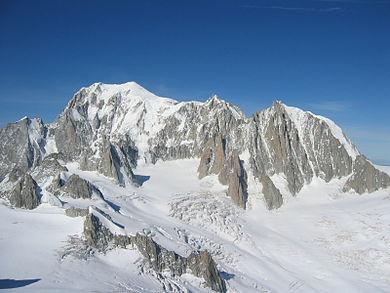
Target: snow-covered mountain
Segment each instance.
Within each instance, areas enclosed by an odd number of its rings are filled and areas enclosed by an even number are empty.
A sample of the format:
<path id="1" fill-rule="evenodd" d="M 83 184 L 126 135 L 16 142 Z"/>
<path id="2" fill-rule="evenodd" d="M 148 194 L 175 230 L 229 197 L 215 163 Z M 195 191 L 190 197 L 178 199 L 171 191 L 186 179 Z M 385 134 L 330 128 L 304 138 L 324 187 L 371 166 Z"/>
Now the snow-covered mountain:
<path id="1" fill-rule="evenodd" d="M 0 130 L 0 192 L 4 204 L 33 210 L 29 212 L 1 207 L 5 223 L 13 218 L 33 219 L 41 223 L 30 252 L 41 245 L 40 236 L 45 237 L 49 248 L 62 252 L 61 260 L 45 263 L 41 282 L 28 286 L 37 290 L 96 290 L 90 282 L 60 284 L 57 280 L 77 276 L 67 271 L 72 269 L 75 262 L 96 274 L 101 282 L 111 284 L 113 290 L 136 292 L 165 291 L 194 291 L 245 292 L 298 290 L 308 292 L 334 289 L 337 284 L 323 279 L 320 286 L 309 280 L 287 283 L 294 277 L 305 276 L 305 271 L 293 273 L 285 267 L 296 269 L 296 265 L 269 254 L 268 246 L 283 239 L 272 227 L 284 217 L 289 221 L 305 204 L 314 205 L 308 216 L 318 221 L 319 215 L 328 218 L 326 213 L 313 214 L 315 210 L 327 206 L 326 199 L 340 197 L 354 206 L 365 201 L 355 195 L 373 193 L 373 199 L 389 192 L 390 176 L 377 168 L 363 156 L 335 123 L 328 119 L 276 101 L 268 108 L 247 117 L 235 106 L 215 96 L 204 102 L 180 102 L 155 95 L 134 82 L 119 85 L 96 83 L 77 92 L 57 119 L 52 124 L 45 124 L 39 119 L 24 118 Z M 361 288 L 390 288 L 388 283 L 356 283 L 357 277 L 352 276 L 352 280 L 339 285 L 346 290 Z M 55 225 L 46 228 L 45 219 L 54 213 L 53 220 L 68 227 L 62 231 Z M 20 239 L 8 227 L 1 229 L 11 237 L 1 247 Z M 111 276 L 100 276 L 107 266 L 112 272 L 120 270 L 120 281 Z M 295 236 L 284 230 L 289 224 L 281 224 L 287 246 Z M 20 268 L 8 261 L 7 270 L 17 273 Z M 55 229 L 55 238 L 38 234 Z M 129 259 L 116 266 L 113 260 L 125 256 Z M 61 248 L 58 241 L 74 233 Z M 45 276 L 54 267 L 57 275 Z M 299 202 L 303 197 L 308 203 Z"/>

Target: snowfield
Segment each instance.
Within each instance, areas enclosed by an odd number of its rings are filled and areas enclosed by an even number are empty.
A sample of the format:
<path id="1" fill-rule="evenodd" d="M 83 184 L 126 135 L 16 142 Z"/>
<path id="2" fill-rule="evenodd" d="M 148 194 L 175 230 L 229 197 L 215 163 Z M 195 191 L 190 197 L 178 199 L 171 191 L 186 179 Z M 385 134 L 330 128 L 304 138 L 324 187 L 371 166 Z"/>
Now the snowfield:
<path id="1" fill-rule="evenodd" d="M 141 231 L 152 236 L 155 241 L 184 256 L 196 249 L 206 249 L 211 252 L 227 285 L 228 292 L 390 292 L 390 189 L 384 190 L 369 195 L 343 194 L 340 190 L 346 178 L 335 180 L 328 183 L 316 178 L 296 196 L 288 198 L 287 203 L 277 210 L 270 211 L 266 209 L 262 199 L 255 190 L 249 190 L 248 209 L 245 211 L 235 206 L 225 194 L 226 188 L 213 176 L 197 179 L 198 159 L 172 161 L 140 166 L 134 172 L 143 183 L 141 187 L 119 187 L 112 180 L 94 172 L 80 171 L 76 164 L 67 165 L 69 170 L 90 181 L 102 191 L 104 199 L 94 197 L 92 204 L 109 214 L 113 218 L 114 227 L 108 227 L 117 234 L 134 234 Z M 63 209 L 45 203 L 31 211 L 12 208 L 2 199 L 0 206 L 0 287 L 3 292 L 161 292 L 165 289 L 178 292 L 213 292 L 202 285 L 202 280 L 187 274 L 179 278 L 170 276 L 168 272 L 160 275 L 152 272 L 136 249 L 112 249 L 105 254 L 95 253 L 82 241 L 83 217 L 73 218 L 65 216 Z M 79 206 L 91 205 L 91 199 L 86 203 L 79 199 Z M 61 198 L 64 203 L 69 199 Z"/>

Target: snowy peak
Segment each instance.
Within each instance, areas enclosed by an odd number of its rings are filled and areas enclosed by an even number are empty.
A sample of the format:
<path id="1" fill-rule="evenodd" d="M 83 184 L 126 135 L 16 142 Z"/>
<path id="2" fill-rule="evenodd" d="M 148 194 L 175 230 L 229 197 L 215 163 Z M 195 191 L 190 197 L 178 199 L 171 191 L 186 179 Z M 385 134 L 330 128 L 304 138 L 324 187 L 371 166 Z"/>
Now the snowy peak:
<path id="1" fill-rule="evenodd" d="M 304 111 L 299 108 L 283 105 L 285 109 L 289 116 L 295 124 L 299 129 L 300 133 L 303 133 L 303 129 L 306 129 L 310 127 L 309 122 L 311 120 L 316 120 L 327 125 L 331 133 L 343 146 L 351 157 L 355 159 L 360 153 L 356 147 L 344 133 L 340 127 L 336 123 L 330 119 L 312 113 L 308 111 Z"/>
<path id="2" fill-rule="evenodd" d="M 372 281 L 367 269 L 380 260 L 387 261 L 388 250 L 377 250 L 388 245 L 386 237 L 378 237 L 378 231 L 388 231 L 388 223 L 379 223 L 388 213 L 383 204 L 390 189 L 390 177 L 377 169 L 360 154 L 338 126 L 328 119 L 276 101 L 268 108 L 248 118 L 236 107 L 215 96 L 204 102 L 180 102 L 156 96 L 135 82 L 122 84 L 96 83 L 77 92 L 56 122 L 45 126 L 40 119 L 25 118 L 0 130 L 0 215 L 6 235 L 0 244 L 6 261 L 2 261 L 0 272 L 10 277 L 26 278 L 23 269 L 20 276 L 11 271 L 17 264 L 24 262 L 31 271 L 39 265 L 36 276 L 43 276 L 37 287 L 28 287 L 35 291 L 122 291 L 127 290 L 191 292 L 245 292 L 302 290 L 306 292 L 336 290 L 350 292 L 363 288 L 368 292 L 378 290 L 377 284 L 370 286 L 366 280 Z M 369 193 L 381 191 L 383 199 L 374 194 L 375 205 L 370 204 L 367 197 L 347 200 L 335 206 L 343 192 Z M 387 266 L 382 271 L 374 270 L 379 284 L 390 274 Z M 345 261 L 338 271 L 329 265 L 332 259 Z M 360 209 L 344 213 L 356 199 Z M 381 242 L 369 248 L 366 243 L 377 237 Z M 352 241 L 363 244 L 351 251 Z M 271 214 L 265 210 L 281 208 L 279 212 Z M 342 275 L 353 263 L 347 279 Z M 18 210 L 19 208 L 36 209 L 32 212 Z M 52 235 L 57 240 L 53 244 L 47 235 Z M 362 235 L 356 234 L 356 228 L 364 230 Z M 66 235 L 72 235 L 65 246 Z M 309 258 L 319 248 L 319 254 Z M 88 283 L 92 273 L 96 277 Z M 44 271 L 40 269 L 49 261 Z M 349 220 L 356 216 L 356 223 Z"/>
<path id="3" fill-rule="evenodd" d="M 210 105 L 212 106 L 217 105 L 222 103 L 226 103 L 225 101 L 221 99 L 218 95 L 215 94 L 209 98 L 205 103 L 205 105 Z"/>
<path id="4" fill-rule="evenodd" d="M 203 103 L 204 106 L 211 110 L 217 109 L 218 110 L 223 110 L 228 111 L 233 115 L 235 119 L 242 119 L 242 120 L 246 119 L 245 114 L 237 107 L 229 103 L 222 99 L 217 95 L 215 94 Z"/>
<path id="5" fill-rule="evenodd" d="M 87 87 L 82 88 L 77 92 L 69 103 L 67 108 L 71 108 L 76 106 L 87 102 L 95 104 L 100 102 L 102 105 L 106 102 L 110 102 L 111 99 L 121 99 L 124 103 L 128 103 L 134 100 L 152 103 L 168 103 L 173 104 L 178 102 L 171 99 L 161 97 L 157 96 L 140 85 L 135 82 L 129 82 L 121 84 L 106 84 L 99 82 L 101 83 L 95 83 Z"/>
<path id="6" fill-rule="evenodd" d="M 289 107 L 279 100 L 275 100 L 270 107 L 255 114 L 250 118 L 246 118 L 239 108 L 214 95 L 204 102 L 180 102 L 155 95 L 135 82 L 128 82 L 123 84 L 113 84 L 95 83 L 78 91 L 73 97 L 57 121 L 50 125 L 47 137 L 40 140 L 34 139 L 39 149 L 62 152 L 68 161 L 77 162 L 85 169 L 99 172 L 125 182 L 127 177 L 131 181 L 134 177 L 131 169 L 139 162 L 154 163 L 159 160 L 172 160 L 201 157 L 208 140 L 220 135 L 226 144 L 227 154 L 235 152 L 240 156 L 246 153 L 246 163 L 256 177 L 269 181 L 266 176 L 285 174 L 292 195 L 298 193 L 305 184 L 309 184 L 315 176 L 328 181 L 350 175 L 353 170 L 353 163 L 360 153 L 337 125 L 331 120 L 294 107 Z M 33 122 L 30 131 L 33 137 L 46 136 L 45 128 Z M 7 162 L 3 167 L 5 174 L 13 162 Z"/>
<path id="7" fill-rule="evenodd" d="M 299 108 L 288 106 L 279 100 L 275 100 L 272 104 L 272 106 L 260 112 L 263 117 L 264 123 L 270 119 L 270 118 L 282 115 L 292 121 L 297 129 L 301 141 L 305 141 L 305 135 L 309 135 L 313 141 L 314 132 L 319 130 L 319 124 L 325 125 L 326 131 L 329 131 L 334 138 L 336 138 L 345 149 L 350 157 L 354 160 L 360 153 L 356 147 L 344 133 L 340 127 L 335 122 L 330 119 L 313 113 L 309 111 L 305 111 Z"/>

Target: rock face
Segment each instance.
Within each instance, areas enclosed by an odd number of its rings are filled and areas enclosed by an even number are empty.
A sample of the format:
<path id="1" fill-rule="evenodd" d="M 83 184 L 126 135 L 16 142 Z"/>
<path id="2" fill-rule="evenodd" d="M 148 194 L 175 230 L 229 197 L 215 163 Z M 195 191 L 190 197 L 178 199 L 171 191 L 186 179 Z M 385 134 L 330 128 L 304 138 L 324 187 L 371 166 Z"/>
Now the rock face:
<path id="1" fill-rule="evenodd" d="M 10 198 L 10 203 L 16 207 L 29 209 L 33 209 L 37 207 L 40 203 L 40 196 L 37 184 L 34 180 L 29 174 L 25 174 L 19 181 L 12 192 Z"/>
<path id="2" fill-rule="evenodd" d="M 91 183 L 75 174 L 73 174 L 66 180 L 62 180 L 59 175 L 52 183 L 49 189 L 49 191 L 56 195 L 65 195 L 70 197 L 75 198 L 87 199 L 92 198 L 93 194 L 95 194 L 100 197 L 102 197 L 100 190 L 93 185 Z"/>
<path id="3" fill-rule="evenodd" d="M 13 170 L 19 170 L 22 175 L 28 170 L 38 165 L 42 158 L 42 153 L 45 141 L 46 132 L 46 128 L 40 119 L 34 119 L 24 118 L 17 122 L 9 124 L 4 128 L 0 129 L 0 179 Z"/>
<path id="4" fill-rule="evenodd" d="M 169 270 L 172 275 L 180 276 L 188 271 L 196 276 L 204 279 L 206 285 L 216 292 L 226 292 L 226 286 L 224 281 L 220 276 L 215 263 L 211 256 L 207 251 L 197 252 L 193 252 L 187 257 L 181 256 L 173 251 L 169 251 L 154 241 L 151 237 L 138 233 L 134 236 L 115 235 L 101 223 L 98 217 L 90 213 L 87 216 L 84 225 L 84 235 L 88 244 L 100 250 L 106 250 L 110 245 L 123 247 L 129 245 L 135 246 L 155 271 L 160 272 Z"/>
<path id="5" fill-rule="evenodd" d="M 282 194 L 281 194 L 279 189 L 277 189 L 272 181 L 267 175 L 263 175 L 260 180 L 260 181 L 262 185 L 262 192 L 264 195 L 265 200 L 267 208 L 271 210 L 272 209 L 276 209 L 280 207 L 283 203 L 283 199 Z"/>
<path id="6" fill-rule="evenodd" d="M 99 250 L 103 251 L 108 248 L 111 243 L 115 240 L 115 235 L 110 232 L 105 226 L 103 226 L 98 217 L 90 213 L 86 217 L 84 224 L 84 228 L 83 232 L 86 240 L 89 245 Z"/>
<path id="7" fill-rule="evenodd" d="M 198 169 L 198 173 L 200 179 L 208 175 L 213 174 L 219 174 L 224 167 L 226 160 L 225 151 L 226 153 L 226 143 L 225 139 L 223 139 L 221 135 L 217 135 L 208 140 L 205 146 L 203 151 Z"/>
<path id="8" fill-rule="evenodd" d="M 69 195 L 74 198 L 91 198 L 93 193 L 93 186 L 87 181 L 81 178 L 77 175 L 71 175 L 67 181 L 66 181 L 62 187 L 62 190 Z"/>
<path id="9" fill-rule="evenodd" d="M 102 174 L 108 177 L 114 178 L 119 185 L 125 185 L 125 178 L 131 181 L 135 180 L 134 179 L 134 175 L 131 168 L 131 165 L 136 163 L 133 160 L 136 152 L 128 145 L 132 143 L 128 141 L 121 146 L 121 147 L 111 144 L 107 138 L 104 138 L 101 145 L 99 146 L 100 150 L 99 152 L 100 156 L 99 158 L 90 157 L 87 152 L 81 159 L 81 168 L 87 170 L 97 170 Z M 134 154 L 130 158 L 131 161 L 129 161 L 129 156 L 125 155 L 130 153 Z"/>
<path id="10" fill-rule="evenodd" d="M 178 103 L 168 109 L 157 132 L 148 141 L 149 143 L 148 152 L 153 163 L 158 159 L 167 160 L 189 158 L 201 156 L 209 140 L 219 135 L 224 138 L 226 142 L 234 144 L 239 141 L 242 142 L 246 133 L 245 127 L 247 123 L 245 116 L 238 108 L 222 100 L 218 96 L 214 96 L 204 103 L 194 102 Z M 238 144 L 240 153 L 244 145 Z"/>
<path id="11" fill-rule="evenodd" d="M 209 252 L 205 251 L 199 252 L 193 252 L 187 259 L 187 268 L 196 276 L 200 277 L 204 279 L 206 283 L 206 285 L 215 291 L 220 292 L 226 292 L 226 286 L 224 280 L 220 276 L 218 270 L 216 269 L 216 265 Z"/>
<path id="12" fill-rule="evenodd" d="M 338 178 L 350 174 L 352 169 L 352 160 L 359 153 L 356 149 L 347 139 L 339 128 L 326 119 L 298 109 L 286 106 L 279 102 L 275 102 L 272 107 L 254 115 L 252 126 L 252 143 L 250 147 L 252 168 L 259 179 L 264 174 L 269 176 L 282 173 L 286 176 L 288 187 L 292 194 L 299 192 L 303 185 L 310 182 L 314 175 L 328 181 L 333 178 Z"/>
<path id="13" fill-rule="evenodd" d="M 68 208 L 65 210 L 65 214 L 70 217 L 83 217 L 88 215 L 89 213 L 88 209 L 79 208 L 71 207 L 72 208 Z"/>
<path id="14" fill-rule="evenodd" d="M 114 85 L 96 83 L 77 92 L 54 123 L 45 125 L 38 119 L 23 119 L 0 130 L 0 182 L 8 177 L 14 183 L 28 170 L 40 185 L 50 173 L 43 170 L 55 170 L 57 174 L 66 163 L 77 162 L 82 170 L 96 171 L 115 180 L 120 185 L 132 184 L 137 185 L 133 171 L 139 161 L 154 163 L 158 160 L 171 160 L 187 158 L 200 158 L 199 177 L 217 174 L 221 183 L 228 185 L 228 194 L 240 207 L 246 207 L 247 197 L 248 171 L 261 182 L 267 176 L 279 175 L 286 179 L 288 189 L 292 195 L 296 194 L 316 176 L 326 181 L 351 175 L 354 171 L 355 162 L 360 153 L 344 134 L 341 129 L 328 119 L 293 107 L 289 107 L 278 101 L 274 102 L 271 107 L 256 113 L 248 118 L 236 107 L 215 96 L 204 102 L 179 102 L 157 96 L 133 82 Z M 374 190 L 369 179 L 361 181 L 366 185 L 355 189 Z M 53 153 L 62 153 L 61 159 L 57 158 L 53 161 L 46 160 Z M 387 186 L 383 184 L 373 183 L 373 186 Z M 274 194 L 271 187 L 266 191 Z M 370 177 L 370 171 L 363 174 Z M 245 157 L 245 165 L 241 159 Z"/>
<path id="15" fill-rule="evenodd" d="M 229 158 L 226 162 L 226 164 L 224 168 L 220 174 L 219 179 L 223 184 L 224 179 L 220 179 L 225 177 L 227 180 L 228 189 L 227 193 L 237 205 L 245 209 L 248 196 L 247 189 L 247 174 L 244 168 L 243 169 L 243 164 L 238 155 L 236 151 L 233 151 Z"/>
<path id="16" fill-rule="evenodd" d="M 131 184 L 137 187 L 137 178 L 147 178 L 133 174 L 138 162 L 155 164 L 158 160 L 174 160 L 188 158 L 200 158 L 198 173 L 199 178 L 216 174 L 220 183 L 227 186 L 227 194 L 238 207 L 247 208 L 248 191 L 260 190 L 255 186 L 247 186 L 260 182 L 267 209 L 276 209 L 282 206 L 284 193 L 295 195 L 314 178 L 320 178 L 328 182 L 336 178 L 348 178 L 343 190 L 347 192 L 352 190 L 360 194 L 390 187 L 390 176 L 376 169 L 355 147 L 338 126 L 326 118 L 285 105 L 277 101 L 270 107 L 247 117 L 236 107 L 215 96 L 204 102 L 179 102 L 157 96 L 133 82 L 122 84 L 109 84 L 96 83 L 77 92 L 57 119 L 52 124 L 43 124 L 41 120 L 25 118 L 0 130 L 0 197 L 8 197 L 14 206 L 32 209 L 39 205 L 41 188 L 48 192 L 42 200 L 61 207 L 69 207 L 74 201 L 62 202 L 55 195 L 62 195 L 79 199 L 88 199 L 109 212 L 111 216 L 98 209 L 88 210 L 75 207 L 66 209 L 65 214 L 71 217 L 85 216 L 84 235 L 89 245 L 101 251 L 115 246 L 126 247 L 130 245 L 137 248 L 153 269 L 159 272 L 168 271 L 178 276 L 189 272 L 204 279 L 206 284 L 215 291 L 226 292 L 225 284 L 219 275 L 214 261 L 208 252 L 194 252 L 184 257 L 161 246 L 157 240 L 143 234 L 127 236 L 123 227 L 111 220 L 117 218 L 120 207 L 104 199 L 100 191 L 91 183 L 74 174 L 76 168 L 88 171 L 95 171 L 101 175 L 109 177 L 122 187 Z"/>
<path id="17" fill-rule="evenodd" d="M 370 193 L 376 191 L 380 189 L 390 187 L 390 176 L 385 173 L 378 170 L 363 156 L 358 156 L 354 163 L 353 173 L 346 183 L 343 188 L 344 191 L 348 191 L 353 190 L 359 194 L 362 194 L 366 192 Z"/>
<path id="18" fill-rule="evenodd" d="M 201 157 L 200 163 L 198 169 L 198 175 L 200 179 L 210 174 L 218 174 L 218 178 L 221 184 L 228 185 L 228 189 L 227 193 L 238 206 L 245 208 L 247 200 L 247 174 L 238 155 L 236 150 L 232 150 L 228 156 L 227 154 L 225 138 L 224 140 L 221 135 L 217 135 L 207 142 Z"/>
<path id="19" fill-rule="evenodd" d="M 151 265 L 155 271 L 160 272 L 165 270 L 169 270 L 173 275 L 179 276 L 186 272 L 187 264 L 187 259 L 177 254 L 173 251 L 169 251 L 158 244 L 154 241 L 151 237 L 137 233 L 134 237 L 131 237 L 133 243 L 144 257 Z"/>
<path id="20" fill-rule="evenodd" d="M 33 170 L 32 174 L 37 182 L 41 183 L 45 182 L 48 178 L 52 176 L 56 177 L 57 176 L 62 172 L 67 172 L 68 170 L 65 166 L 61 165 L 58 160 L 62 159 L 62 155 L 57 153 L 53 153 L 45 157 L 44 158 L 40 164 Z"/>

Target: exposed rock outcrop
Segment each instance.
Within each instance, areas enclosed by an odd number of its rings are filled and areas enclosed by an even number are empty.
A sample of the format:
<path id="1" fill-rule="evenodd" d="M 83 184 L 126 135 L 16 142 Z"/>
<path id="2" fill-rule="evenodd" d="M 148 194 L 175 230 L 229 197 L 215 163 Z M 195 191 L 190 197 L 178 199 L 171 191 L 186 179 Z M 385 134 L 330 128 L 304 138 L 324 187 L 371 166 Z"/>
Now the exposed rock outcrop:
<path id="1" fill-rule="evenodd" d="M 99 157 L 93 157 L 88 151 L 81 157 L 80 168 L 87 170 L 96 170 L 105 176 L 113 178 L 121 185 L 125 185 L 126 179 L 133 183 L 134 179 L 134 175 L 131 166 L 136 164 L 136 158 L 137 154 L 132 146 L 131 141 L 120 141 L 121 145 L 117 146 L 111 143 L 107 138 L 103 138 L 101 145 L 99 147 Z"/>
<path id="2" fill-rule="evenodd" d="M 219 135 L 232 143 L 243 142 L 245 138 L 246 131 L 245 127 L 247 123 L 245 116 L 238 108 L 214 95 L 204 103 L 192 102 L 180 103 L 174 106 L 176 108 L 175 112 L 165 118 L 161 129 L 153 136 L 149 140 L 151 158 L 153 163 L 158 159 L 167 160 L 200 157 L 210 139 Z M 236 147 L 239 153 L 245 149 L 246 144 L 237 143 Z"/>
<path id="3" fill-rule="evenodd" d="M 65 214 L 70 217 L 83 217 L 88 215 L 89 214 L 89 210 L 86 208 L 87 209 L 81 208 L 72 207 L 70 208 L 65 209 Z"/>
<path id="4" fill-rule="evenodd" d="M 158 160 L 170 160 L 200 157 L 199 174 L 200 179 L 210 174 L 217 174 L 221 183 L 228 185 L 228 193 L 238 205 L 245 207 L 246 197 L 246 175 L 240 158 L 234 155 L 234 151 L 238 154 L 249 153 L 249 157 L 245 159 L 245 168 L 261 181 L 262 177 L 280 174 L 286 178 L 288 188 L 292 195 L 296 194 L 316 176 L 328 182 L 332 179 L 347 176 L 353 174 L 354 161 L 360 153 L 338 126 L 328 119 L 293 107 L 289 107 L 278 101 L 274 102 L 272 106 L 259 112 L 248 118 L 236 107 L 215 96 L 204 102 L 179 102 L 157 96 L 133 82 L 123 84 L 111 85 L 96 83 L 78 91 L 55 122 L 45 126 L 41 120 L 25 118 L 0 130 L 0 182 L 7 178 L 15 182 L 28 171 L 39 184 L 47 176 L 43 169 L 55 170 L 53 177 L 67 162 L 78 162 L 81 169 L 95 171 L 112 178 L 121 185 L 128 183 L 137 184 L 132 170 L 136 165 L 138 160 L 154 163 Z M 59 164 L 46 159 L 52 151 L 63 153 L 62 160 L 55 158 Z M 367 191 L 376 189 L 368 186 Z M 40 165 L 42 170 L 36 172 Z"/>
<path id="5" fill-rule="evenodd" d="M 211 174 L 219 174 L 224 167 L 226 162 L 226 158 L 225 154 L 226 150 L 225 141 L 221 135 L 217 135 L 209 139 L 204 148 L 203 152 L 201 156 L 201 160 L 198 169 L 199 179 Z"/>
<path id="6" fill-rule="evenodd" d="M 153 269 L 158 272 L 162 272 L 168 270 L 172 275 L 180 276 L 185 273 L 191 273 L 196 276 L 204 279 L 206 285 L 216 292 L 226 292 L 226 286 L 224 281 L 219 274 L 215 263 L 208 251 L 192 252 L 188 257 L 184 257 L 172 251 L 167 250 L 156 242 L 149 236 L 138 233 L 134 236 L 115 235 L 107 228 L 102 224 L 98 217 L 91 213 L 87 215 L 84 225 L 84 235 L 88 244 L 100 250 L 104 250 L 111 246 L 116 246 L 125 247 L 129 245 L 136 247 L 141 254 L 148 262 Z"/>
<path id="7" fill-rule="evenodd" d="M 282 194 L 281 194 L 279 189 L 277 189 L 272 181 L 267 175 L 263 175 L 260 179 L 260 181 L 262 185 L 262 193 L 263 193 L 267 208 L 271 210 L 272 209 L 276 209 L 280 207 L 283 203 L 283 199 Z"/>
<path id="8" fill-rule="evenodd" d="M 94 132 L 87 119 L 85 118 L 87 109 L 81 106 L 69 107 L 69 105 L 60 116 L 53 128 L 55 142 L 58 149 L 59 147 L 67 160 L 71 161 L 76 160 L 85 152 L 89 150 L 91 145 L 92 145 Z M 70 104 L 82 96 L 84 92 L 82 89 L 73 99 Z"/>
<path id="9" fill-rule="evenodd" d="M 8 179 L 9 177 L 10 182 L 15 182 L 22 177 L 25 173 L 22 169 L 16 168 L 14 168 L 9 174 Z"/>
<path id="10" fill-rule="evenodd" d="M 61 154 L 55 153 L 54 153 L 44 157 L 44 158 L 40 164 L 33 170 L 32 175 L 38 183 L 42 183 L 45 181 L 50 177 L 54 176 L 54 177 L 58 176 L 61 172 L 66 172 L 69 170 L 58 162 L 62 158 Z"/>
<path id="11" fill-rule="evenodd" d="M 343 188 L 343 191 L 348 191 L 353 190 L 359 194 L 362 194 L 366 192 L 370 193 L 390 186 L 390 176 L 383 172 L 378 170 L 363 156 L 358 156 L 354 163 L 353 174 L 349 178 Z"/>
<path id="12" fill-rule="evenodd" d="M 23 174 L 27 171 L 36 166 L 41 162 L 42 156 L 43 146 L 45 142 L 46 128 L 40 119 L 30 119 L 26 117 L 14 123 L 10 123 L 4 128 L 0 128 L 0 179 L 13 170 L 19 170 Z"/>
<path id="13" fill-rule="evenodd" d="M 62 195 L 68 196 L 73 198 L 90 199 L 94 194 L 100 197 L 103 197 L 99 189 L 92 184 L 88 181 L 82 178 L 75 174 L 72 174 L 67 180 L 63 180 L 60 175 L 55 178 L 49 187 L 48 190 L 57 196 Z"/>
<path id="14" fill-rule="evenodd" d="M 203 251 L 199 252 L 192 252 L 190 256 L 186 260 L 187 264 L 187 268 L 196 276 L 205 279 L 206 285 L 215 291 L 220 292 L 226 292 L 226 285 L 224 281 L 219 274 L 218 270 L 216 269 L 216 265 L 212 257 L 208 251 Z"/>
<path id="15" fill-rule="evenodd" d="M 241 207 L 245 209 L 248 196 L 247 189 L 247 175 L 242 162 L 239 157 L 236 151 L 233 151 L 226 162 L 224 167 L 219 175 L 219 179 L 221 183 L 228 185 L 228 189 L 227 193 L 232 199 L 234 203 Z"/>
<path id="16" fill-rule="evenodd" d="M 115 235 L 111 233 L 109 229 L 104 226 L 99 219 L 99 218 L 91 213 L 89 213 L 86 217 L 84 224 L 84 236 L 88 244 L 89 245 L 101 251 L 103 251 L 113 245 L 123 247 L 125 247 L 131 243 L 129 238 L 125 236 L 119 235 Z M 109 217 L 106 218 L 110 221 Z"/>
<path id="17" fill-rule="evenodd" d="M 36 208 L 40 203 L 40 199 L 39 188 L 34 179 L 29 174 L 25 174 L 17 183 L 11 194 L 10 198 L 10 202 L 13 206 L 21 208 L 32 209 Z"/>
<path id="18" fill-rule="evenodd" d="M 302 187 L 305 182 L 309 182 L 313 175 L 304 147 L 301 143 L 297 128 L 287 113 L 283 105 L 279 102 L 275 102 L 270 109 L 255 114 L 253 119 L 251 132 L 252 136 L 250 150 L 252 159 L 251 164 L 254 170 L 254 174 L 259 178 L 264 174 L 271 176 L 272 174 L 285 173 L 288 184 L 288 187 L 292 194 L 296 194 Z"/>
<path id="19" fill-rule="evenodd" d="M 202 154 L 200 163 L 198 169 L 198 176 L 200 179 L 210 174 L 218 174 L 218 178 L 221 184 L 228 185 L 228 189 L 227 193 L 237 205 L 245 209 L 248 195 L 247 192 L 247 174 L 238 155 L 236 150 L 232 150 L 227 156 L 226 143 L 220 134 L 212 138 L 208 141 Z"/>

